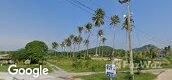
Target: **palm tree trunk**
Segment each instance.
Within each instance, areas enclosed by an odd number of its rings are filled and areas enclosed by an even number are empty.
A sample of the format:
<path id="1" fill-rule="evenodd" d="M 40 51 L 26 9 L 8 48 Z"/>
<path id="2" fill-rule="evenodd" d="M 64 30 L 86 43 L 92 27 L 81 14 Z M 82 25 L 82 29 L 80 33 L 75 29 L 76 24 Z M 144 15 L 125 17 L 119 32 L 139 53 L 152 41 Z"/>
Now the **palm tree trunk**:
<path id="1" fill-rule="evenodd" d="M 78 53 L 80 49 L 80 42 L 78 45 Z"/>
<path id="2" fill-rule="evenodd" d="M 75 57 L 75 47 L 76 47 L 74 43 L 74 48 L 73 57 Z"/>
<path id="3" fill-rule="evenodd" d="M 104 49 L 103 46 L 104 48 L 104 43 L 102 43 L 102 58 L 104 55 Z"/>
<path id="4" fill-rule="evenodd" d="M 98 53 L 101 57 L 100 49 L 102 48 L 100 48 L 101 44 L 101 41 L 99 41 L 98 52 Z"/>
<path id="5" fill-rule="evenodd" d="M 91 33 L 89 31 L 88 40 L 87 48 L 87 52 L 86 56 L 88 56 L 89 53 L 88 48 L 89 50 L 89 46 L 90 40 L 89 42 L 90 35 Z"/>
<path id="6" fill-rule="evenodd" d="M 97 51 L 98 53 L 98 40 L 99 42 L 98 38 L 98 34 L 97 37 L 97 41 L 96 52 L 96 56 L 98 55 Z"/>
<path id="7" fill-rule="evenodd" d="M 114 52 L 115 48 L 115 29 L 114 27 L 114 31 L 113 42 L 113 50 L 111 55 L 112 57 L 112 64 L 114 64 L 114 60 L 113 62 L 114 59 L 114 55 L 115 51 Z"/>
<path id="8" fill-rule="evenodd" d="M 72 50 L 72 46 L 70 46 L 70 56 L 71 58 Z"/>

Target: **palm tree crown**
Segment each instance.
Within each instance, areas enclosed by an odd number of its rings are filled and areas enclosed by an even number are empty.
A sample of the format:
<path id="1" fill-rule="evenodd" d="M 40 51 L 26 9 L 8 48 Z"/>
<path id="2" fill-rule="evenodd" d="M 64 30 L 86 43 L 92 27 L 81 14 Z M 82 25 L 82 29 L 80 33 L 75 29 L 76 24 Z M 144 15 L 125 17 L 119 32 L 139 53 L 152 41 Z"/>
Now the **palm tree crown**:
<path id="1" fill-rule="evenodd" d="M 102 37 L 103 37 L 104 33 L 103 30 L 99 30 L 98 33 L 99 36 Z"/>
<path id="2" fill-rule="evenodd" d="M 65 42 L 66 46 L 70 47 L 72 43 L 71 39 L 70 38 L 66 38 L 68 39 L 65 39 Z"/>
<path id="3" fill-rule="evenodd" d="M 82 27 L 78 27 L 79 36 L 80 35 L 81 35 L 82 32 L 84 28 Z"/>
<path id="4" fill-rule="evenodd" d="M 123 4 L 126 3 L 130 2 L 132 0 L 119 0 L 119 3 Z"/>
<path id="5" fill-rule="evenodd" d="M 115 26 L 119 25 L 117 24 L 120 23 L 120 18 L 116 15 L 111 17 L 111 21 L 110 25 Z"/>
<path id="6" fill-rule="evenodd" d="M 105 12 L 101 9 L 97 9 L 95 12 L 94 18 L 93 16 L 92 19 L 93 21 L 95 26 L 99 27 L 104 24 L 104 20 Z"/>
<path id="7" fill-rule="evenodd" d="M 92 26 L 93 26 L 92 23 L 87 23 L 85 27 L 87 32 L 91 32 Z"/>
<path id="8" fill-rule="evenodd" d="M 56 42 L 53 42 L 52 44 L 52 48 L 55 49 L 60 45 Z"/>
<path id="9" fill-rule="evenodd" d="M 128 15 L 127 17 L 126 15 L 125 20 L 123 24 L 123 29 L 125 29 L 127 31 L 132 31 L 132 27 L 129 27 L 128 22 Z M 133 25 L 134 23 L 134 19 L 133 21 L 132 15 L 130 18 L 130 22 L 131 26 L 135 26 Z"/>

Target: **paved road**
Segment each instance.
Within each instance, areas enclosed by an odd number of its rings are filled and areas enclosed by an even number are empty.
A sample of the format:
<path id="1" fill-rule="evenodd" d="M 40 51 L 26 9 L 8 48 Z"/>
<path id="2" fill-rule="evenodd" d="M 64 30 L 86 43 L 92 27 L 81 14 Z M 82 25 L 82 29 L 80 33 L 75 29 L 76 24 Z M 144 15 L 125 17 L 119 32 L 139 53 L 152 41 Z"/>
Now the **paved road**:
<path id="1" fill-rule="evenodd" d="M 167 69 L 166 71 L 161 73 L 157 78 L 157 80 L 172 80 L 172 69 Z"/>

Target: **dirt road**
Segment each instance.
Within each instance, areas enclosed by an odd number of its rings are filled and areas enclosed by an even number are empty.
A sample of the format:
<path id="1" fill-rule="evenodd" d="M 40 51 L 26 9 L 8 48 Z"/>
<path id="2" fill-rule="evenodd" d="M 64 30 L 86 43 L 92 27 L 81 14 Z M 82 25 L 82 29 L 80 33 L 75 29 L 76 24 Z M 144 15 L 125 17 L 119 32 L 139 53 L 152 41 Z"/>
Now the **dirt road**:
<path id="1" fill-rule="evenodd" d="M 172 80 L 172 69 L 167 69 L 166 71 L 161 73 L 157 78 L 157 80 Z"/>
<path id="2" fill-rule="evenodd" d="M 7 72 L 0 72 L 0 80 L 72 80 L 72 75 L 70 73 L 66 72 L 62 69 L 52 64 L 49 63 L 48 62 L 49 66 L 53 67 L 54 72 L 53 70 L 53 72 L 48 74 L 49 75 L 41 75 L 37 78 L 34 78 L 33 75 L 28 75 L 30 76 L 26 75 L 22 75 L 22 76 L 18 74 L 16 75 L 12 75 Z"/>

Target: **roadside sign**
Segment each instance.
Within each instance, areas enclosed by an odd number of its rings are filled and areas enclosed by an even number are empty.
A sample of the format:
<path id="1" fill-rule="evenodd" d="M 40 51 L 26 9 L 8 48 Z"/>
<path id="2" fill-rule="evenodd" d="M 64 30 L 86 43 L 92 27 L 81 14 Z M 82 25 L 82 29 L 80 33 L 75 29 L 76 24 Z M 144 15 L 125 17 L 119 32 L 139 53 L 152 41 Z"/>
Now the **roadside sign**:
<path id="1" fill-rule="evenodd" d="M 107 77 L 114 78 L 116 77 L 116 66 L 113 64 L 106 64 L 106 73 Z"/>

